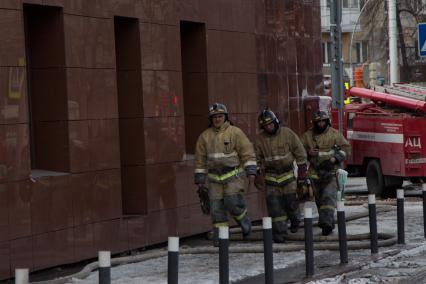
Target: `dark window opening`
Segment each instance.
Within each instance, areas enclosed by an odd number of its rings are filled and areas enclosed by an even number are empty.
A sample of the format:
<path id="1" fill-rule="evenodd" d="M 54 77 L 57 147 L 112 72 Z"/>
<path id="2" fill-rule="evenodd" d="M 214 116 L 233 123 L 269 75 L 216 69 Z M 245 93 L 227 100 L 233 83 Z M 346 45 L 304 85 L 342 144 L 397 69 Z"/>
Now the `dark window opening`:
<path id="1" fill-rule="evenodd" d="M 181 22 L 180 26 L 181 44 L 182 70 L 184 108 L 186 149 L 186 153 L 191 154 L 195 153 L 195 147 L 196 141 L 199 135 L 207 126 L 206 114 L 208 107 L 208 92 L 207 69 L 206 40 L 206 31 L 205 24 L 192 22 Z"/>
<path id="2" fill-rule="evenodd" d="M 49 175 L 49 172 L 69 172 L 69 147 L 68 116 L 65 59 L 63 12 L 62 8 L 46 6 L 23 4 L 26 53 L 26 63 L 28 82 L 29 119 L 30 139 L 31 167 L 34 175 Z"/>
<path id="3" fill-rule="evenodd" d="M 123 214 L 127 215 L 136 214 L 147 214 L 147 199 L 145 171 L 145 154 L 144 131 L 143 103 L 140 35 L 139 20 L 132 18 L 114 17 L 115 39 L 116 65 L 119 121 L 120 151 L 121 167 L 122 199 Z"/>

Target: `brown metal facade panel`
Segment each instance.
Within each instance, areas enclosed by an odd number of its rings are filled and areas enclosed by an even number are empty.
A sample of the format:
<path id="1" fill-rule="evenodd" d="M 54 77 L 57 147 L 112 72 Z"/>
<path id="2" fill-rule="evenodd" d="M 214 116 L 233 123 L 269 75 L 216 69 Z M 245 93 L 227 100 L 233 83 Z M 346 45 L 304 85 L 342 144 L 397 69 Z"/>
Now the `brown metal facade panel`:
<path id="1" fill-rule="evenodd" d="M 322 93 L 322 68 L 319 0 L 306 1 L 290 0 L 59 0 L 0 0 L 0 270 L 0 280 L 11 277 L 15 267 L 28 267 L 31 271 L 96 257 L 97 251 L 103 249 L 120 252 L 166 241 L 169 235 L 188 236 L 210 230 L 210 217 L 201 214 L 193 182 L 193 165 L 186 144 L 193 143 L 201 130 L 207 126 L 206 103 L 223 102 L 229 107 L 231 120 L 245 131 L 251 140 L 258 133 L 257 114 L 265 106 L 271 106 L 284 123 L 300 133 L 306 125 L 300 97 Z M 28 46 L 28 39 L 39 40 L 37 30 L 47 26 L 40 25 L 29 31 L 31 37 L 25 36 L 24 11 L 29 8 L 35 20 L 43 7 L 56 9 L 55 16 L 45 22 L 53 37 L 59 38 L 63 35 L 64 49 L 47 52 L 45 46 Z M 35 145 L 43 159 L 42 167 L 62 169 L 66 175 L 32 176 L 30 148 Z M 264 198 L 257 192 L 247 192 L 249 215 L 255 220 L 266 213 Z M 33 108 L 37 111 L 32 118 L 29 113 L 29 89 L 38 99 Z M 27 56 L 30 51 L 38 55 L 33 57 L 30 82 L 27 77 Z M 31 140 L 30 122 L 33 118 L 38 121 L 36 140 Z M 191 33 L 183 42 L 181 29 Z M 201 33 L 193 32 L 192 27 L 200 27 Z M 182 47 L 187 53 L 182 63 Z M 188 129 L 185 119 L 193 121 Z M 127 21 L 134 24 L 126 29 Z"/>

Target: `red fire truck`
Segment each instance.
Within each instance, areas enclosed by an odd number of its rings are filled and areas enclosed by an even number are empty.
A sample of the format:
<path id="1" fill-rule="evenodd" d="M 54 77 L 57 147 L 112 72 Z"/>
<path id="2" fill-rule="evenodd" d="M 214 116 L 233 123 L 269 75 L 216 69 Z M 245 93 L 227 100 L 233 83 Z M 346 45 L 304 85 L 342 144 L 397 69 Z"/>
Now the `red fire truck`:
<path id="1" fill-rule="evenodd" d="M 348 171 L 357 171 L 366 177 L 369 192 L 385 197 L 395 195 L 395 189 L 402 187 L 403 180 L 407 179 L 413 182 L 422 182 L 426 176 L 426 151 L 424 143 L 426 139 L 426 88 L 407 84 L 394 84 L 393 86 L 379 87 L 368 89 L 353 87 L 348 91 L 348 95 L 364 99 L 362 103 L 352 103 L 345 106 L 343 125 L 344 134 L 352 146 L 352 154 L 348 160 Z M 333 110 L 333 126 L 337 128 L 337 112 Z"/>

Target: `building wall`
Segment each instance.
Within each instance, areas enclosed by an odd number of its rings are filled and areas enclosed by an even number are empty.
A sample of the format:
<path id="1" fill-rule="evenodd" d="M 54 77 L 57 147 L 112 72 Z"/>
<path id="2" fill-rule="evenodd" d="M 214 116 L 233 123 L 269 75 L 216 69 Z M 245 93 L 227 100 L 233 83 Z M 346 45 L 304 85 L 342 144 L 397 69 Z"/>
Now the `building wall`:
<path id="1" fill-rule="evenodd" d="M 98 250 L 110 250 L 115 253 L 166 241 L 168 235 L 186 236 L 210 230 L 210 218 L 201 214 L 192 179 L 192 154 L 185 150 L 189 139 L 198 135 L 200 129 L 207 125 L 206 115 L 208 103 L 223 102 L 228 106 L 233 122 L 253 138 L 257 131 L 257 113 L 267 105 L 276 111 L 284 122 L 300 133 L 304 126 L 301 96 L 322 94 L 320 0 L 303 1 L 291 0 L 98 0 L 94 1 L 72 0 L 10 0 L 0 2 L 0 162 L 0 278 L 11 277 L 16 267 L 29 267 L 32 271 L 95 257 Z M 196 79 L 185 81 L 204 100 L 184 100 L 181 54 L 181 21 L 205 23 L 206 82 L 198 86 Z M 36 16 L 40 7 L 27 6 L 24 11 L 23 4 L 48 6 L 55 22 L 53 34 L 58 34 L 54 41 L 28 29 L 46 29 Z M 252 219 L 261 218 L 265 212 L 264 200 L 255 192 L 248 192 L 247 198 Z M 128 52 L 136 55 L 118 59 L 117 20 L 124 25 L 122 36 L 128 38 L 132 48 Z M 185 129 L 185 117 L 193 127 Z M 196 114 L 189 114 L 185 109 L 199 110 Z M 37 110 L 37 116 L 29 114 L 29 109 Z M 35 41 L 28 40 L 28 33 L 36 37 Z M 32 155 L 35 143 L 38 155 Z M 119 50 L 128 50 L 125 43 Z M 29 21 L 36 24 L 23 27 Z M 33 163 L 38 159 L 48 163 Z M 128 19 L 131 27 L 125 28 Z"/>

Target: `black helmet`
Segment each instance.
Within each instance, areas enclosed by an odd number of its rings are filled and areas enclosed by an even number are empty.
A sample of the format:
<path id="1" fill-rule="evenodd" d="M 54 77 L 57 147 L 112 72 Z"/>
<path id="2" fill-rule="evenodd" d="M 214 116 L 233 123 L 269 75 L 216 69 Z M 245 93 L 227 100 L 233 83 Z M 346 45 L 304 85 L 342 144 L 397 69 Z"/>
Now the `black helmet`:
<path id="1" fill-rule="evenodd" d="M 219 103 L 215 103 L 209 107 L 209 118 L 210 118 L 214 115 L 219 114 L 223 114 L 227 117 L 228 116 L 228 112 L 226 106 L 223 104 Z"/>
<path id="2" fill-rule="evenodd" d="M 312 117 L 312 122 L 317 122 L 323 120 L 330 120 L 330 118 L 327 112 L 323 111 L 318 111 L 314 113 Z"/>
<path id="3" fill-rule="evenodd" d="M 314 133 L 320 134 L 324 132 L 330 126 L 331 126 L 330 118 L 327 112 L 323 111 L 318 111 L 314 113 L 312 119 L 313 129 Z M 318 122 L 321 122 L 319 121 L 324 121 L 326 122 L 324 126 L 320 126 Z"/>
<path id="4" fill-rule="evenodd" d="M 277 126 L 279 123 L 279 121 L 275 114 L 271 110 L 267 109 L 265 109 L 259 114 L 258 119 L 259 127 L 262 128 L 267 125 L 271 123 L 275 123 Z"/>

